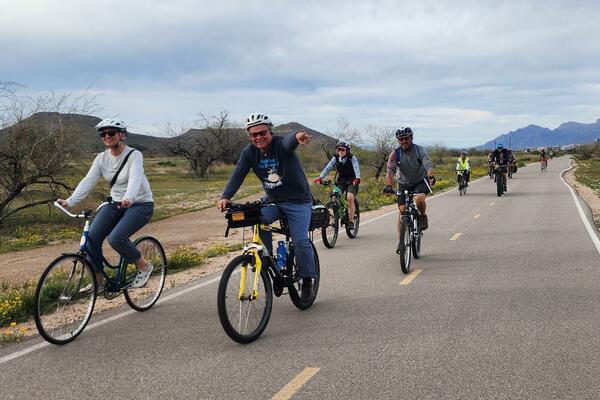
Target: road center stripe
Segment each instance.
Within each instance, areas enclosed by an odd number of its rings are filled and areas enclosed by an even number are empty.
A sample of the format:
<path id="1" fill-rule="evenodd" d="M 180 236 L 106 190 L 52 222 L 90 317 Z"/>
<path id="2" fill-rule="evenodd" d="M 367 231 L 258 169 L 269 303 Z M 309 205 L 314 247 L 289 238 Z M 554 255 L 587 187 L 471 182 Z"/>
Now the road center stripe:
<path id="1" fill-rule="evenodd" d="M 400 282 L 399 285 L 407 285 L 411 283 L 422 271 L 421 269 L 415 269 Z"/>
<path id="2" fill-rule="evenodd" d="M 477 214 L 472 218 L 475 219 L 479 219 L 481 216 L 481 214 Z"/>
<path id="3" fill-rule="evenodd" d="M 493 202 L 492 202 L 488 205 L 493 206 L 497 203 Z"/>
<path id="4" fill-rule="evenodd" d="M 274 400 L 285 400 L 289 399 L 307 382 L 321 369 L 319 368 L 306 368 L 294 378 L 276 394 L 271 398 Z"/>
<path id="5" fill-rule="evenodd" d="M 463 233 L 458 232 L 452 236 L 449 240 L 452 241 L 454 241 L 458 239 L 462 234 Z"/>

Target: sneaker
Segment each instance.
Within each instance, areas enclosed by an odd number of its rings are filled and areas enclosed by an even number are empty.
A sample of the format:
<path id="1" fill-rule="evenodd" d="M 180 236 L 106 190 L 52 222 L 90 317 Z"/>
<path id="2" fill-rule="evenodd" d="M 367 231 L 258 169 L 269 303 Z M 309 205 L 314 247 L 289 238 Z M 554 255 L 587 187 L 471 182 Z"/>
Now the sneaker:
<path id="1" fill-rule="evenodd" d="M 423 231 L 427 229 L 428 227 L 428 220 L 427 215 L 419 215 L 418 218 L 417 223 L 419 227 L 419 229 Z"/>
<path id="2" fill-rule="evenodd" d="M 152 264 L 148 264 L 147 268 L 144 270 L 138 270 L 133 282 L 130 287 L 133 288 L 138 288 L 142 287 L 147 284 L 154 267 Z"/>
<path id="3" fill-rule="evenodd" d="M 89 284 L 79 289 L 79 294 L 86 294 L 92 291 L 93 287 L 92 283 Z M 104 281 L 102 278 L 102 282 L 98 282 L 97 289 L 97 293 L 99 294 L 103 292 L 105 288 Z"/>
<path id="4" fill-rule="evenodd" d="M 354 227 L 354 223 L 353 221 L 349 221 L 347 224 L 348 229 L 353 230 L 355 226 Z"/>
<path id="5" fill-rule="evenodd" d="M 303 278 L 302 281 L 302 286 L 301 299 L 304 300 L 311 300 L 314 296 L 314 278 Z"/>

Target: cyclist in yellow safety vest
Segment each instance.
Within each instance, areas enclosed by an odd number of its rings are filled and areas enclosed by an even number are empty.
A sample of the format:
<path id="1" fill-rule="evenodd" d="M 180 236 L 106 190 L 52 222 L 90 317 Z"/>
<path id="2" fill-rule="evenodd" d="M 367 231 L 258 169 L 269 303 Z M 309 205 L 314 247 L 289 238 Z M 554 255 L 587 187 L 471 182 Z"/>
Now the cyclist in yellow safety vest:
<path id="1" fill-rule="evenodd" d="M 457 175 L 457 183 L 458 181 L 458 175 L 459 175 L 464 172 L 465 174 L 467 186 L 468 186 L 468 182 L 470 181 L 470 161 L 468 157 L 466 155 L 466 151 L 462 150 L 464 151 L 461 151 L 460 156 L 457 161 L 456 167 Z"/>

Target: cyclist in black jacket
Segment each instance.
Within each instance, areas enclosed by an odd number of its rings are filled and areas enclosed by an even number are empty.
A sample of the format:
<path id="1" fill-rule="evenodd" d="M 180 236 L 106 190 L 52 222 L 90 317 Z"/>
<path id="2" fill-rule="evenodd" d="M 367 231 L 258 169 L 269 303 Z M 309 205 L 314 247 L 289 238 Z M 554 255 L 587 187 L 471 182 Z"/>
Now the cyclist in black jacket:
<path id="1" fill-rule="evenodd" d="M 346 193 L 346 198 L 348 206 L 348 229 L 354 229 L 355 203 L 355 197 L 358 191 L 358 187 L 361 177 L 359 163 L 357 157 L 350 152 L 350 144 L 344 141 L 339 141 L 336 145 L 336 149 L 337 155 L 332 158 L 323 170 L 318 178 L 313 181 L 319 185 L 322 180 L 329 172 L 335 168 L 337 177 L 336 184 L 340 189 L 342 193 Z"/>
<path id="2" fill-rule="evenodd" d="M 499 164 L 502 172 L 504 187 L 504 191 L 507 191 L 507 179 L 508 165 L 510 161 L 510 155 L 508 149 L 504 148 L 502 143 L 497 143 L 496 148 L 492 155 L 492 160 L 494 164 Z"/>

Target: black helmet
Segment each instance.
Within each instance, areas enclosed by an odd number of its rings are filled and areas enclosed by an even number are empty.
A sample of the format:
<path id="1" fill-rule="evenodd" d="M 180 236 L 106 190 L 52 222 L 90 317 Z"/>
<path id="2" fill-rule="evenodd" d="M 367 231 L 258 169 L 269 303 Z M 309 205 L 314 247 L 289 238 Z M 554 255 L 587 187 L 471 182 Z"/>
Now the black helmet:
<path id="1" fill-rule="evenodd" d="M 346 148 L 347 151 L 351 150 L 350 149 L 350 144 L 348 142 L 341 140 L 339 141 L 338 141 L 336 145 L 336 149 L 342 147 Z"/>
<path id="2" fill-rule="evenodd" d="M 397 139 L 404 137 L 412 136 L 413 134 L 413 132 L 411 128 L 409 127 L 403 127 L 399 129 L 398 129 L 395 134 Z"/>

